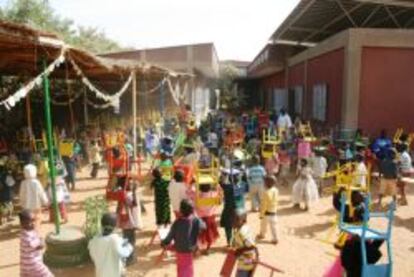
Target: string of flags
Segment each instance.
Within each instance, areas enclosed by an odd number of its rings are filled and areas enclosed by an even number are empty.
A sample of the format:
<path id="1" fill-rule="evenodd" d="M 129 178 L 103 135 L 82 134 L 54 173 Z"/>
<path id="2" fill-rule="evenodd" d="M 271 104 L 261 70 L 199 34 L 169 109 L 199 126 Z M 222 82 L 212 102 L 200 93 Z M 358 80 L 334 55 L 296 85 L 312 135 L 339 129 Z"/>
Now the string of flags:
<path id="1" fill-rule="evenodd" d="M 7 110 L 11 110 L 20 100 L 24 98 L 32 91 L 34 87 L 38 86 L 38 87 L 42 85 L 42 80 L 44 76 L 48 76 L 50 74 L 65 61 L 66 47 L 62 47 L 60 55 L 41 73 L 16 92 L 8 97 L 4 100 L 0 102 L 0 106 L 5 106 Z"/>
<path id="2" fill-rule="evenodd" d="M 113 95 L 109 95 L 102 92 L 94 86 L 82 71 L 79 66 L 75 63 L 73 59 L 69 59 L 69 61 L 72 65 L 76 73 L 81 79 L 82 82 L 87 86 L 89 90 L 95 93 L 96 97 L 105 101 L 106 102 L 112 102 L 116 104 L 115 102 L 119 102 L 120 97 L 124 94 L 130 85 L 132 81 L 132 79 L 134 72 L 131 72 L 127 80 L 120 90 L 114 94 Z"/>
<path id="3" fill-rule="evenodd" d="M 119 91 L 111 95 L 104 93 L 94 86 L 90 80 L 86 76 L 81 69 L 69 55 L 66 55 L 67 51 L 65 46 L 63 46 L 59 55 L 45 70 L 13 94 L 2 101 L 0 101 L 0 106 L 4 106 L 7 110 L 11 110 L 20 100 L 24 98 L 36 87 L 42 86 L 42 82 L 44 77 L 49 75 L 64 62 L 67 60 L 71 63 L 76 73 L 80 78 L 83 83 L 87 86 L 90 91 L 95 93 L 96 97 L 108 103 L 102 105 L 98 105 L 88 101 L 88 104 L 99 109 L 104 109 L 110 107 L 119 107 L 121 96 L 125 93 L 132 82 L 134 71 L 131 72 L 127 80 Z M 186 81 L 183 92 L 181 91 L 179 82 L 177 81 L 174 88 L 170 76 L 174 77 L 173 73 L 168 73 L 155 87 L 143 92 L 137 92 L 138 95 L 147 95 L 159 90 L 166 82 L 175 103 L 179 106 L 180 100 L 184 100 L 188 84 Z M 55 99 L 51 99 L 52 104 L 61 106 L 68 105 L 74 102 L 81 94 L 79 94 L 65 101 L 58 101 Z"/>

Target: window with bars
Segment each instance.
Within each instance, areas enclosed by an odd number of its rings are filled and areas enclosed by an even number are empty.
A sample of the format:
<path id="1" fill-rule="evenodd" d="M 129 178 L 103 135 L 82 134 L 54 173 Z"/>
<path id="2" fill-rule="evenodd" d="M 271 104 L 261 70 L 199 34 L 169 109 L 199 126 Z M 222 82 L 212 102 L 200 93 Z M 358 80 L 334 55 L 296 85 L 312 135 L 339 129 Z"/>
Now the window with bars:
<path id="1" fill-rule="evenodd" d="M 320 83 L 322 84 L 317 84 L 313 86 L 313 119 L 318 120 L 324 122 L 326 121 L 327 111 L 327 103 L 328 91 L 327 84 L 325 83 Z"/>

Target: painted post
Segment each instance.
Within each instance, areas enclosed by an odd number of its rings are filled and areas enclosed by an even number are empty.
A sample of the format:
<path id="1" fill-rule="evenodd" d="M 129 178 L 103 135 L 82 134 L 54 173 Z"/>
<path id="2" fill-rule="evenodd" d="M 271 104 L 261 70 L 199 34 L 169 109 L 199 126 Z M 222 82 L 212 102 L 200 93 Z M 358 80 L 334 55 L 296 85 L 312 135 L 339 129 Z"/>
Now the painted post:
<path id="1" fill-rule="evenodd" d="M 50 89 L 48 75 L 44 73 L 43 77 L 44 91 L 44 105 L 46 130 L 48 157 L 49 173 L 51 181 L 52 195 L 52 207 L 54 212 L 55 222 L 55 228 L 56 234 L 60 234 L 60 222 L 58 206 L 56 199 L 56 189 L 55 180 L 56 172 L 54 160 L 54 147 L 52 131 L 52 124 L 50 106 Z M 47 68 L 46 59 L 43 60 L 44 70 L 48 69 Z"/>
<path id="2" fill-rule="evenodd" d="M 132 78 L 132 97 L 133 123 L 133 152 L 134 160 L 137 159 L 138 155 L 137 150 L 137 90 L 136 77 L 136 73 L 134 70 Z"/>

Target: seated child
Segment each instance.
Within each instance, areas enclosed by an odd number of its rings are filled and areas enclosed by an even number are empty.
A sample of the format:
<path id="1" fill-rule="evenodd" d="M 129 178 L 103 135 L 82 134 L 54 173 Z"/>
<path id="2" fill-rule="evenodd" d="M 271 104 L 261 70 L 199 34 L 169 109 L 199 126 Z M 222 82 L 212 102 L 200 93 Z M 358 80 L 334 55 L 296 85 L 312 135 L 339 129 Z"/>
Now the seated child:
<path id="1" fill-rule="evenodd" d="M 22 229 L 20 239 L 20 276 L 31 276 L 52 277 L 53 275 L 47 267 L 43 262 L 43 258 L 42 251 L 44 247 L 42 240 L 39 235 L 35 230 L 35 219 L 33 215 L 30 211 L 26 209 L 19 213 L 20 224 Z"/>
<path id="2" fill-rule="evenodd" d="M 260 218 L 261 222 L 260 233 L 257 237 L 259 239 L 264 239 L 267 232 L 267 227 L 269 223 L 272 235 L 272 244 L 278 244 L 278 238 L 277 217 L 276 213 L 277 211 L 279 196 L 279 192 L 276 187 L 276 178 L 272 175 L 268 175 L 265 179 L 265 184 L 266 188 L 262 195 L 262 200 L 260 208 Z"/>
<path id="3" fill-rule="evenodd" d="M 159 169 L 157 168 L 152 171 L 153 179 L 151 185 L 154 190 L 155 203 L 155 207 L 156 225 L 159 227 L 163 226 L 165 227 L 171 223 L 171 212 L 170 208 L 169 187 L 170 182 L 164 179 Z"/>
<path id="4" fill-rule="evenodd" d="M 181 216 L 175 220 L 166 238 L 161 243 L 163 247 L 167 247 L 173 240 L 176 253 L 177 276 L 194 277 L 193 260 L 193 254 L 196 250 L 197 246 L 197 238 L 200 233 L 205 227 L 203 221 L 193 215 L 193 206 L 189 200 L 183 199 L 180 204 L 180 212 Z"/>
<path id="5" fill-rule="evenodd" d="M 304 210 L 307 211 L 309 209 L 309 205 L 313 202 L 317 201 L 319 199 L 318 190 L 317 186 L 312 176 L 312 171 L 308 164 L 307 160 L 301 158 L 298 170 L 299 172 L 299 176 L 293 186 L 292 191 L 292 199 L 294 206 L 300 208 L 300 203 L 304 202 L 305 206 Z"/>
<path id="6" fill-rule="evenodd" d="M 95 276 L 122 276 L 124 269 L 124 260 L 130 256 L 133 251 L 133 246 L 123 239 L 118 234 L 113 232 L 115 229 L 117 221 L 117 216 L 112 213 L 106 213 L 101 217 L 102 234 L 97 235 L 93 239 L 89 241 L 88 247 L 90 256 L 95 266 Z"/>
<path id="7" fill-rule="evenodd" d="M 202 206 L 197 204 L 196 211 L 197 214 L 206 225 L 206 229 L 202 231 L 199 237 L 199 245 L 206 245 L 205 254 L 208 254 L 211 246 L 218 238 L 219 236 L 217 224 L 215 218 L 217 205 L 206 205 Z M 201 184 L 200 187 L 199 197 L 202 199 L 209 198 L 218 198 L 218 192 L 212 189 L 210 184 Z"/>
<path id="8" fill-rule="evenodd" d="M 235 250 L 235 254 L 237 258 L 237 268 L 236 277 L 252 277 L 259 257 L 259 253 L 257 248 L 251 231 L 247 223 L 247 213 L 243 210 L 237 210 L 233 218 L 233 226 L 235 230 L 234 235 L 233 243 L 232 245 Z"/>

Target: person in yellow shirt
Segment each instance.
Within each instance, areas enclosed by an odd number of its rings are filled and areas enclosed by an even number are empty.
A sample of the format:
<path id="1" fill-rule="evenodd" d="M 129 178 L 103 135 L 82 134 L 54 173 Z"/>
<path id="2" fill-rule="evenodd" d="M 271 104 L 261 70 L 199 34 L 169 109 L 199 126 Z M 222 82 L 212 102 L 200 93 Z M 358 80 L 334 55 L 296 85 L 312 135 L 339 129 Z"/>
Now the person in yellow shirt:
<path id="1" fill-rule="evenodd" d="M 278 201 L 279 197 L 279 190 L 275 187 L 276 183 L 276 178 L 272 175 L 268 175 L 265 179 L 265 184 L 266 188 L 263 192 L 261 197 L 262 201 L 260 207 L 260 218 L 261 222 L 260 233 L 257 237 L 258 240 L 264 239 L 266 234 L 268 225 L 270 225 L 270 229 L 272 234 L 272 243 L 276 245 L 278 242 L 277 214 Z"/>
<path id="2" fill-rule="evenodd" d="M 232 244 L 233 249 L 234 247 L 235 255 L 237 258 L 237 268 L 236 277 L 252 277 L 254 273 L 257 263 L 259 259 L 259 253 L 254 241 L 254 238 L 247 223 L 247 217 L 246 212 L 242 209 L 238 209 L 235 213 L 233 220 L 234 234 Z"/>

